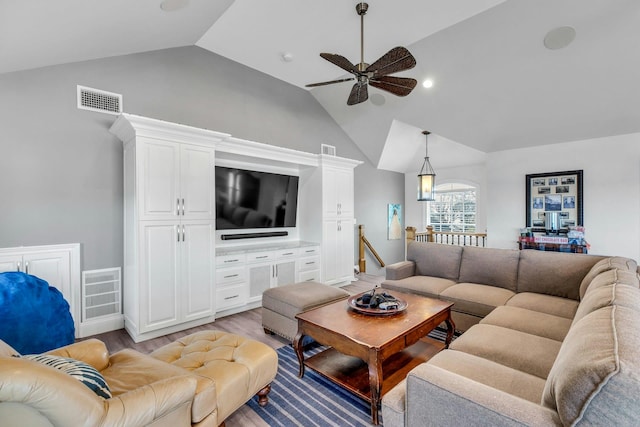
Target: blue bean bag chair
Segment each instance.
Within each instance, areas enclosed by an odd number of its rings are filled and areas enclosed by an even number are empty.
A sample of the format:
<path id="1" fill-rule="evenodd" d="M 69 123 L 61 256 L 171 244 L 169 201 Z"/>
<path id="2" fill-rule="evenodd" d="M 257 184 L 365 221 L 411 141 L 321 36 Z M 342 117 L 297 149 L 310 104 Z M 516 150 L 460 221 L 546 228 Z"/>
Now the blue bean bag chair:
<path id="1" fill-rule="evenodd" d="M 0 338 L 21 354 L 35 354 L 45 352 L 74 342 L 75 329 L 68 303 L 59 290 L 51 286 L 45 281 L 34 276 L 19 272 L 0 273 Z"/>

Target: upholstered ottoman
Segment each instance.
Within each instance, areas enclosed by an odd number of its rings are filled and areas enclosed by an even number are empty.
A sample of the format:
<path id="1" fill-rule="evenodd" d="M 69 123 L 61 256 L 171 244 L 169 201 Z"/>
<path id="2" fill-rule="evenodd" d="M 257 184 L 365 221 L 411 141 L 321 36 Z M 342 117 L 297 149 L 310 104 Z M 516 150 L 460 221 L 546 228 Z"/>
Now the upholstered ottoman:
<path id="1" fill-rule="evenodd" d="M 257 394 L 260 406 L 265 406 L 268 402 L 268 394 L 270 390 L 270 384 L 277 374 L 278 358 L 275 350 L 263 343 L 226 332 L 213 330 L 199 332 L 189 335 L 156 350 L 149 355 L 154 358 L 188 370 L 199 377 L 192 409 L 192 425 L 217 427 L 230 415 Z"/>
<path id="2" fill-rule="evenodd" d="M 277 334 L 292 341 L 297 333 L 298 323 L 295 316 L 299 313 L 340 300 L 348 298 L 350 294 L 342 289 L 311 281 L 271 288 L 263 292 L 262 301 L 262 324 L 266 333 Z"/>

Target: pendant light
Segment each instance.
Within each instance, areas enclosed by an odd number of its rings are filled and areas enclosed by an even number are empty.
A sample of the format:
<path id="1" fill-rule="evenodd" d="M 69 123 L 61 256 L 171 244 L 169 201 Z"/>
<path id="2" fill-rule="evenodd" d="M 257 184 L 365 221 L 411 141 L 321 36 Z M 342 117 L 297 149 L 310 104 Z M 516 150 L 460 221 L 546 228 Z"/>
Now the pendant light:
<path id="1" fill-rule="evenodd" d="M 417 201 L 435 201 L 435 178 L 436 174 L 429 161 L 428 152 L 428 139 L 429 131 L 424 131 L 422 132 L 425 136 L 425 153 L 424 162 L 418 176 L 418 190 Z"/>

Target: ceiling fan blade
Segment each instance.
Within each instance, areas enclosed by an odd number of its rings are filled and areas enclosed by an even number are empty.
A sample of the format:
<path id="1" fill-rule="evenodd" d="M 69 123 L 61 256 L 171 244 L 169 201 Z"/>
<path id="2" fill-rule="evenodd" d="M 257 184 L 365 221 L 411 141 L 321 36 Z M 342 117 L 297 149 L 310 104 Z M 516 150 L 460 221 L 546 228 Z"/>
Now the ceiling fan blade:
<path id="1" fill-rule="evenodd" d="M 347 105 L 353 105 L 364 102 L 368 99 L 368 92 L 367 83 L 359 82 L 354 85 L 348 98 Z"/>
<path id="2" fill-rule="evenodd" d="M 348 81 L 354 80 L 354 78 L 343 78 L 345 79 L 340 79 L 329 81 L 321 82 L 310 84 L 305 85 L 305 87 L 314 87 L 321 86 Z"/>
<path id="3" fill-rule="evenodd" d="M 321 57 L 339 67 L 349 72 L 356 74 L 358 73 L 357 67 L 344 57 L 340 55 L 336 54 L 324 53 L 320 53 Z"/>
<path id="4" fill-rule="evenodd" d="M 379 89 L 385 90 L 398 96 L 407 96 L 414 89 L 417 84 L 416 79 L 408 78 L 385 76 L 378 77 L 369 79 L 369 84 Z"/>
<path id="5" fill-rule="evenodd" d="M 410 69 L 416 65 L 416 60 L 406 48 L 402 47 L 395 47 L 388 52 L 375 62 L 366 68 L 365 72 L 373 72 L 373 77 L 383 76 Z"/>

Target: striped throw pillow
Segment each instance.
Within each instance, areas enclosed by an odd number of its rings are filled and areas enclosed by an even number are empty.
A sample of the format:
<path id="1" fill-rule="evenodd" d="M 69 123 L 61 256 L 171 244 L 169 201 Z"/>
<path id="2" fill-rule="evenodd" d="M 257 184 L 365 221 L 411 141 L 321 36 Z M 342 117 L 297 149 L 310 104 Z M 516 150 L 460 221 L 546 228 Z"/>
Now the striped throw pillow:
<path id="1" fill-rule="evenodd" d="M 27 355 L 22 357 L 57 369 L 75 378 L 95 392 L 99 396 L 105 399 L 111 398 L 112 394 L 104 378 L 96 369 L 84 362 L 73 359 L 49 355 Z"/>

